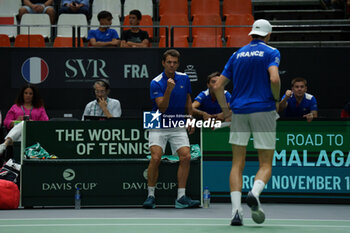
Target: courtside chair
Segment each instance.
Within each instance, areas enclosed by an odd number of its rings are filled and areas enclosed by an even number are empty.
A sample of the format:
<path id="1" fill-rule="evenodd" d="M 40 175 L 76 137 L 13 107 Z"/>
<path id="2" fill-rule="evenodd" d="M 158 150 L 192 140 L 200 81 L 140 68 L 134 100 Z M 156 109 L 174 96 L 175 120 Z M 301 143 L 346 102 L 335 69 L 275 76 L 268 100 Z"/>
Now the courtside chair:
<path id="1" fill-rule="evenodd" d="M 248 0 L 223 0 L 223 16 L 226 17 L 229 15 L 234 14 L 252 14 L 252 1 Z"/>
<path id="2" fill-rule="evenodd" d="M 65 27 L 66 25 L 73 26 L 71 25 L 80 26 L 86 26 L 88 25 L 86 17 L 84 14 L 61 14 L 58 19 L 57 26 L 57 36 L 64 37 L 72 37 L 72 27 Z M 86 38 L 88 29 L 87 27 L 81 27 L 80 36 L 84 38 Z M 76 32 L 76 37 L 77 35 L 77 30 Z"/>
<path id="3" fill-rule="evenodd" d="M 11 47 L 10 39 L 8 35 L 4 34 L 0 34 L 0 47 Z"/>
<path id="4" fill-rule="evenodd" d="M 220 1 L 218 0 L 192 0 L 191 3 L 191 16 L 193 19 L 198 15 L 216 15 L 220 17 Z"/>
<path id="5" fill-rule="evenodd" d="M 24 14 L 22 17 L 20 25 L 46 25 L 42 27 L 37 27 L 35 26 L 31 27 L 23 26 L 25 27 L 20 27 L 20 34 L 39 34 L 46 38 L 50 37 L 51 33 L 51 25 L 49 16 L 46 14 Z"/>
<path id="6" fill-rule="evenodd" d="M 100 12 L 104 10 L 109 11 L 113 16 L 113 18 L 116 14 L 119 18 L 121 15 L 121 1 L 119 0 L 94 0 L 93 3 L 92 7 L 92 11 L 93 15 L 97 15 Z"/>
<path id="7" fill-rule="evenodd" d="M 90 28 L 90 29 L 94 30 L 98 28 L 99 27 L 94 26 L 94 25 L 98 25 L 100 24 L 97 17 L 97 14 L 93 14 L 91 20 L 90 25 L 93 25 Z M 113 15 L 112 24 L 113 25 L 119 25 L 119 26 L 121 25 L 119 16 L 117 15 Z M 121 28 L 119 27 L 112 27 L 110 28 L 115 29 L 118 33 L 120 39 L 121 37 Z"/>
<path id="8" fill-rule="evenodd" d="M 153 27 L 148 27 L 142 28 L 141 26 L 153 26 L 153 24 L 152 17 L 149 15 L 142 15 L 142 18 L 140 22 L 140 30 L 141 29 L 148 32 L 149 38 L 152 39 L 153 39 Z M 127 15 L 126 17 L 125 15 L 123 26 L 130 26 L 129 19 L 129 15 Z M 127 27 L 126 27 L 122 29 L 125 30 L 131 29 Z"/>
<path id="9" fill-rule="evenodd" d="M 19 34 L 21 35 L 17 35 L 15 39 L 14 47 L 45 47 L 45 40 L 43 36 L 41 35 L 33 35 L 35 34 L 27 35 L 23 35 Z"/>
<path id="10" fill-rule="evenodd" d="M 11 38 L 15 37 L 17 34 L 17 21 L 15 16 L 0 16 L 0 27 L 0 34 L 5 34 L 9 36 Z M 12 26 L 6 26 L 5 25 L 14 25 Z M 2 27 L 1 25 L 4 25 Z"/>
<path id="11" fill-rule="evenodd" d="M 125 0 L 124 5 L 124 17 L 129 14 L 130 11 L 135 9 L 139 10 L 142 14 L 143 15 L 151 15 L 149 16 L 153 17 L 153 1 L 151 0 Z M 173 0 L 176 1 L 178 0 Z"/>
<path id="12" fill-rule="evenodd" d="M 66 47 L 73 47 L 73 41 L 72 37 L 56 37 L 54 41 L 53 47 L 59 48 Z M 84 47 L 83 39 L 81 37 L 80 40 L 80 47 Z M 75 45 L 77 48 L 78 42 L 78 38 L 75 38 Z"/>
<path id="13" fill-rule="evenodd" d="M 233 15 L 228 15 L 226 18 L 225 26 L 230 26 L 228 25 L 237 26 L 249 26 L 247 27 L 225 27 L 225 38 L 227 39 L 227 43 L 226 46 L 229 47 L 241 47 L 247 44 L 251 41 L 251 37 L 248 35 L 251 30 L 251 26 L 254 22 L 254 17 L 250 14 L 231 14 Z"/>
<path id="14" fill-rule="evenodd" d="M 185 17 L 188 17 L 188 1 L 186 0 L 160 0 L 159 3 L 159 15 L 161 19 L 164 15 L 185 15 Z"/>

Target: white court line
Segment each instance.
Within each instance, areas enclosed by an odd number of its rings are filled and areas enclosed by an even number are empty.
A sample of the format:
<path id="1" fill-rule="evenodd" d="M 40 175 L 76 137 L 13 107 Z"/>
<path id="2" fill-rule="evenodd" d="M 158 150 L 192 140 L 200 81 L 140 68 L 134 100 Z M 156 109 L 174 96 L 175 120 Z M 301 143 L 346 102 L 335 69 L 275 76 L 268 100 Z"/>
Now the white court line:
<path id="1" fill-rule="evenodd" d="M 98 218 L 57 218 L 53 217 L 51 218 L 19 218 L 3 219 L 5 218 L 0 219 L 0 223 L 2 221 L 33 221 L 33 220 L 38 221 L 42 221 L 63 220 L 220 220 L 229 221 L 232 219 L 230 218 L 178 218 L 161 218 L 163 217 L 157 218 L 153 217 L 145 218 L 131 218 L 127 217 L 115 218 L 102 218 L 104 217 Z M 320 221 L 341 222 L 350 222 L 350 220 L 346 220 L 326 219 L 268 219 L 265 221 Z M 251 218 L 245 218 L 242 220 L 251 220 Z"/>
<path id="2" fill-rule="evenodd" d="M 161 223 L 152 223 L 148 224 L 132 223 L 128 224 L 124 223 L 117 223 L 115 224 L 36 224 L 14 225 L 0 225 L 0 228 L 11 227 L 54 227 L 52 226 L 59 227 L 57 226 L 62 227 L 83 226 L 179 226 L 178 222 L 173 224 Z M 272 224 L 264 224 L 260 226 L 263 227 L 287 227 L 318 228 L 350 228 L 350 226 L 330 225 L 302 225 L 284 224 L 280 224 L 276 225 Z M 229 226 L 229 224 L 194 224 L 192 223 L 186 224 L 181 223 L 180 227 L 183 226 Z M 257 224 L 244 224 L 244 226 L 257 226 Z"/>

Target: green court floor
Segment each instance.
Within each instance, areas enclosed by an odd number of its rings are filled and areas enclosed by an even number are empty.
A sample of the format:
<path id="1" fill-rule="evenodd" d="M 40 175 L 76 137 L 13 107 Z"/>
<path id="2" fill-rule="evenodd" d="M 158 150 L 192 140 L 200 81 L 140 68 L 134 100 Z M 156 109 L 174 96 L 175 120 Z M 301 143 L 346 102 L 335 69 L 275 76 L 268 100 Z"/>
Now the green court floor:
<path id="1" fill-rule="evenodd" d="M 244 232 L 249 233 L 253 232 L 266 233 L 316 233 L 350 233 L 350 220 L 294 220 L 272 219 L 267 219 L 266 222 L 260 225 L 255 224 L 251 219 L 244 219 L 244 226 L 240 227 L 233 227 L 229 225 L 230 219 L 218 218 L 133 218 L 62 218 L 54 219 L 37 218 L 33 219 L 0 219 L 0 233 L 48 233 L 113 233 L 124 233 L 128 232 L 139 233 L 204 233 L 208 232 L 215 233 L 220 233 L 233 232 L 237 233 Z"/>

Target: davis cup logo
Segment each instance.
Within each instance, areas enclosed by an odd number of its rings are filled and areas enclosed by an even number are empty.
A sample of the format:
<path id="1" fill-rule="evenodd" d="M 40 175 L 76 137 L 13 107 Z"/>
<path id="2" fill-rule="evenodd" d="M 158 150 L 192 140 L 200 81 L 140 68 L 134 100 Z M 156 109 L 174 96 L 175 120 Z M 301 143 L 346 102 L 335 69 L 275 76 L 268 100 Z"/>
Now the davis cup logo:
<path id="1" fill-rule="evenodd" d="M 72 169 L 67 169 L 63 171 L 63 178 L 68 181 L 70 181 L 74 179 L 75 177 L 75 171 Z"/>
<path id="2" fill-rule="evenodd" d="M 49 73 L 49 68 L 47 64 L 42 58 L 36 57 L 31 57 L 26 60 L 22 65 L 21 71 L 22 73 L 23 78 L 28 82 L 32 84 L 38 84 L 44 82 L 47 77 Z"/>

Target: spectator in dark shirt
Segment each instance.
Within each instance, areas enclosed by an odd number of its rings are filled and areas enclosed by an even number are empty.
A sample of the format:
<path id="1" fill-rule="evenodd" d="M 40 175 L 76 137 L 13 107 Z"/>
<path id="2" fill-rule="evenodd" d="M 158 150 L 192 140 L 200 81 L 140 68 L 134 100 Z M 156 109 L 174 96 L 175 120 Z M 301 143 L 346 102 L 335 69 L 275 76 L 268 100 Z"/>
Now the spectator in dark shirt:
<path id="1" fill-rule="evenodd" d="M 144 48 L 149 46 L 149 36 L 147 32 L 142 30 L 138 27 L 130 27 L 132 28 L 128 30 L 124 30 L 122 33 L 121 40 L 121 47 L 131 48 L 132 47 L 142 47 Z M 142 18 L 142 13 L 138 10 L 131 10 L 129 14 L 129 22 L 131 26 L 137 26 L 139 25 Z"/>
<path id="2" fill-rule="evenodd" d="M 78 14 L 81 13 L 86 15 L 87 18 L 89 15 L 89 0 L 62 0 L 62 4 L 60 9 L 59 10 L 59 14 L 66 13 L 74 13 Z"/>

